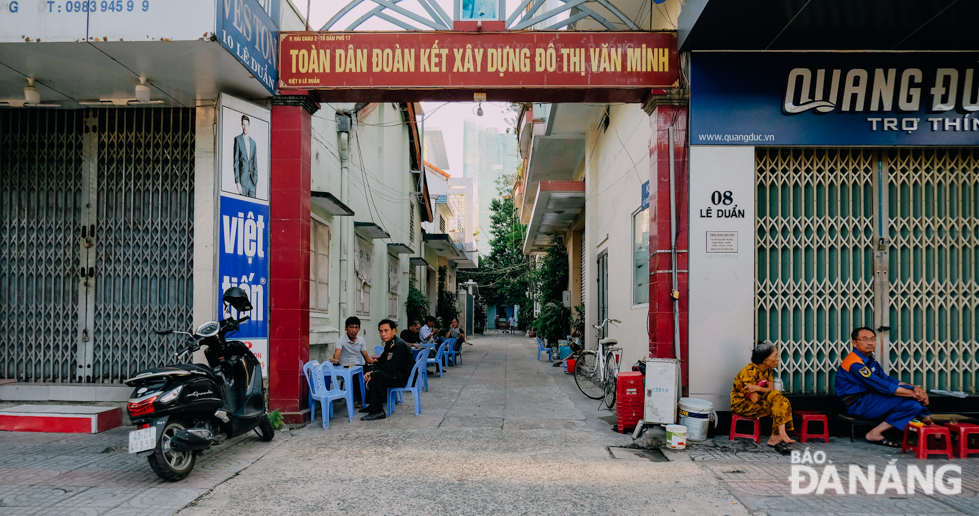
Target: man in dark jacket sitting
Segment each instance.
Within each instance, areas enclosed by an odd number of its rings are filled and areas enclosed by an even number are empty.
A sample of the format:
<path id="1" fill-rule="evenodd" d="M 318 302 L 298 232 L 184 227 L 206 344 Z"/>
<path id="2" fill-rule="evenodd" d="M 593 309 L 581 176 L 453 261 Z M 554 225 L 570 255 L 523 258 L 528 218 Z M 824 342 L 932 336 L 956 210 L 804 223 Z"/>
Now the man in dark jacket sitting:
<path id="1" fill-rule="evenodd" d="M 373 371 L 365 374 L 370 404 L 360 411 L 368 413 L 361 420 L 368 421 L 386 418 L 383 406 L 387 396 L 387 389 L 394 387 L 404 387 L 414 365 L 413 355 L 405 342 L 396 337 L 397 323 L 389 319 L 385 319 L 380 322 L 378 327 L 380 338 L 384 344 L 384 348 L 374 365 Z"/>

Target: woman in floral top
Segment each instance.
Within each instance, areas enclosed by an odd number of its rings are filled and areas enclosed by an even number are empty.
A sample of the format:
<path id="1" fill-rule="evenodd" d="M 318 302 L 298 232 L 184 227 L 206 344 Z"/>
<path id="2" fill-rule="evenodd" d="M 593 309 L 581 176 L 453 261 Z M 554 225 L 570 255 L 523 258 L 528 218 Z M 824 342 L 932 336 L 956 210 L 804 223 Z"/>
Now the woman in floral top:
<path id="1" fill-rule="evenodd" d="M 786 454 L 791 450 L 789 444 L 797 442 L 788 437 L 787 431 L 793 431 L 792 409 L 789 400 L 780 392 L 775 390 L 772 372 L 779 362 L 778 348 L 770 343 L 761 343 L 752 351 L 751 362 L 740 371 L 734 380 L 731 393 L 731 410 L 738 415 L 751 418 L 772 417 L 773 421 L 772 436 L 767 442 L 781 453 Z"/>

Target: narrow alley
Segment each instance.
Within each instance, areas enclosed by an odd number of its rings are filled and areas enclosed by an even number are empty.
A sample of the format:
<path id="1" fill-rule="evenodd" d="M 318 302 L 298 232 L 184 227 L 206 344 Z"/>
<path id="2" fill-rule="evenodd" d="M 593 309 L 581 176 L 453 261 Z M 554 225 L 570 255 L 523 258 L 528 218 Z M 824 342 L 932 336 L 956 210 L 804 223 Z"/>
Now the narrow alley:
<path id="1" fill-rule="evenodd" d="M 615 459 L 608 447 L 632 447 L 632 437 L 611 432 L 612 412 L 597 409 L 598 402 L 583 397 L 571 376 L 544 360 L 536 362 L 536 342 L 519 335 L 488 334 L 463 347 L 463 364 L 448 368 L 444 378 L 429 377 L 430 390 L 422 395 L 422 415 L 414 416 L 410 398 L 388 419 L 372 422 L 348 421 L 340 403 L 328 429 L 323 429 L 319 417 L 281 446 L 180 513 L 184 515 L 337 513 L 344 514 L 664 514 L 747 514 L 741 504 L 694 462 L 655 462 L 633 455 L 626 459 Z"/>

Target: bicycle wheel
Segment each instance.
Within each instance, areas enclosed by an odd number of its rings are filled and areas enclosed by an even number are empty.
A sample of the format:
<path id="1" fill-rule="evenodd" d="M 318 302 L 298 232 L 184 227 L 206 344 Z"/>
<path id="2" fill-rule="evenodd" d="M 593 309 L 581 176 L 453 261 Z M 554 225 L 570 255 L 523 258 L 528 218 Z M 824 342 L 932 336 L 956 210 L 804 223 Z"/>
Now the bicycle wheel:
<path id="1" fill-rule="evenodd" d="M 601 399 L 604 393 L 602 374 L 598 366 L 598 355 L 593 351 L 584 351 L 577 359 L 574 373 L 576 384 L 585 396 L 592 399 Z"/>
<path id="2" fill-rule="evenodd" d="M 617 371 L 617 365 L 615 361 L 615 357 L 613 353 L 609 352 L 606 356 L 605 360 L 604 383 L 604 404 L 610 409 L 614 406 L 616 399 Z"/>

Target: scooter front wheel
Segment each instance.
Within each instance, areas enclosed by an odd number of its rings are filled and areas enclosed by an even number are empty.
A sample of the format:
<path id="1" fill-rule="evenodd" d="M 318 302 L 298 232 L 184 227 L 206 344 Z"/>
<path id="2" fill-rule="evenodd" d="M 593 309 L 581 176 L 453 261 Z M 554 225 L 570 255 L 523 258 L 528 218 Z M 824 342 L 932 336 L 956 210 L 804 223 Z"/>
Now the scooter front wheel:
<path id="1" fill-rule="evenodd" d="M 270 441 L 274 438 L 275 431 L 269 419 L 268 415 L 265 415 L 262 420 L 256 428 L 255 431 L 258 435 L 262 441 Z"/>
<path id="2" fill-rule="evenodd" d="M 161 433 L 154 453 L 148 456 L 149 465 L 158 476 L 167 481 L 174 482 L 184 479 L 192 470 L 196 461 L 196 457 L 193 451 L 178 452 L 170 448 L 170 439 L 178 432 L 189 427 L 181 421 L 176 419 L 170 419 Z"/>

